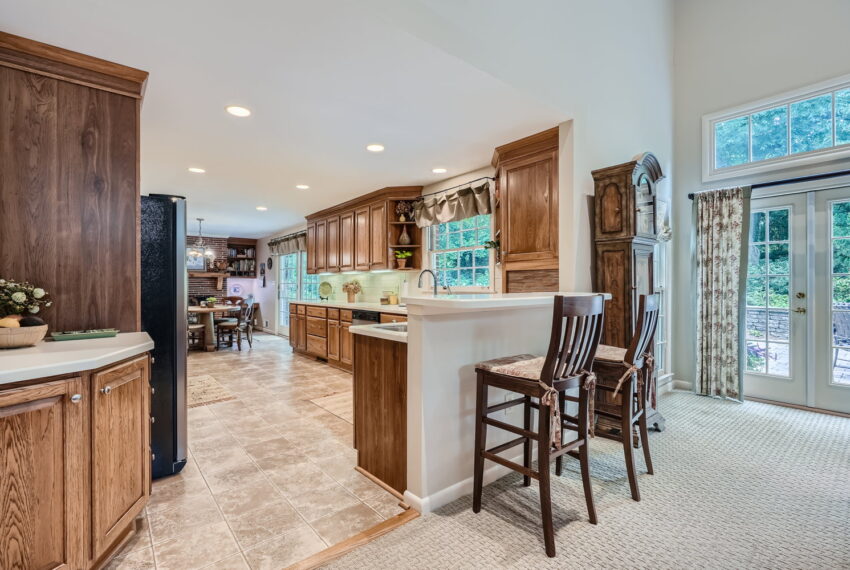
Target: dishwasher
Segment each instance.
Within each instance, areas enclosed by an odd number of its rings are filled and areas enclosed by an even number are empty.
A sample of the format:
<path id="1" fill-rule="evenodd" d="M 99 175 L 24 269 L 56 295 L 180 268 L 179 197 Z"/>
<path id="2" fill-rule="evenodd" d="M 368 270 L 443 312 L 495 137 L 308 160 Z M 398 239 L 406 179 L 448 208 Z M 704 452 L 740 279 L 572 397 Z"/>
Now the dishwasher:
<path id="1" fill-rule="evenodd" d="M 380 312 L 365 310 L 352 310 L 352 325 L 367 325 L 380 323 Z"/>

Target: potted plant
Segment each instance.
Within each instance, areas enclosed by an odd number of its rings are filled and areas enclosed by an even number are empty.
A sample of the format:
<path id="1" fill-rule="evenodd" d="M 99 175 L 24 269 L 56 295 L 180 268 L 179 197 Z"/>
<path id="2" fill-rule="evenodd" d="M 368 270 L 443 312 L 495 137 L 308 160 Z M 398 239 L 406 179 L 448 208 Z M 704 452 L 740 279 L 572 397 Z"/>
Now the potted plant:
<path id="1" fill-rule="evenodd" d="M 34 345 L 43 339 L 47 331 L 48 327 L 41 318 L 35 316 L 40 311 L 42 307 L 46 308 L 52 305 L 45 290 L 26 282 L 16 282 L 12 280 L 0 279 L 0 348 L 12 348 Z"/>
<path id="2" fill-rule="evenodd" d="M 354 280 L 349 282 L 345 282 L 342 286 L 343 291 L 347 292 L 347 301 L 350 303 L 354 303 L 356 294 L 360 293 L 362 290 L 361 284 L 358 281 Z"/>
<path id="3" fill-rule="evenodd" d="M 216 297 L 212 297 L 212 296 L 205 299 L 206 303 L 208 307 L 214 307 L 217 301 Z"/>
<path id="4" fill-rule="evenodd" d="M 409 250 L 398 250 L 394 252 L 398 268 L 401 269 L 405 268 L 407 263 L 408 259 L 412 257 L 413 252 Z"/>

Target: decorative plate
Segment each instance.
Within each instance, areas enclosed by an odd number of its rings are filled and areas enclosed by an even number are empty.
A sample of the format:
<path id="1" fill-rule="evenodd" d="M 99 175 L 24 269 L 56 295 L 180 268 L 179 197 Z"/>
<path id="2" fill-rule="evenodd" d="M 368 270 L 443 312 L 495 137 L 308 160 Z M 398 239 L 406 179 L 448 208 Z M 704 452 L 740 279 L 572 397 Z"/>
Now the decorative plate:
<path id="1" fill-rule="evenodd" d="M 320 296 L 325 298 L 329 298 L 333 292 L 333 287 L 328 281 L 324 281 L 320 283 L 318 291 Z"/>

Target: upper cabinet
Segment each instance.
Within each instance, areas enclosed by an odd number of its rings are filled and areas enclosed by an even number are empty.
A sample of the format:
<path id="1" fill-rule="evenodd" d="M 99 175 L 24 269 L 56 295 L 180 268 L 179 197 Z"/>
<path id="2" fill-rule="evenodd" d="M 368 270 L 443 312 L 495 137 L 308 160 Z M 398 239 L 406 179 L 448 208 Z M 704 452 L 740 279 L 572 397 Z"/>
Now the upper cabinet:
<path id="1" fill-rule="evenodd" d="M 410 244 L 395 243 L 403 231 L 397 228 L 401 223 L 394 221 L 395 204 L 400 200 L 413 200 L 421 196 L 421 186 L 406 187 L 388 187 L 311 215 L 307 217 L 307 272 L 311 274 L 328 272 L 381 270 L 395 268 L 394 251 L 407 248 L 413 253 L 412 262 L 408 262 L 407 267 L 413 269 L 421 268 L 421 232 L 408 222 L 409 228 L 405 233 L 410 237 Z"/>
<path id="2" fill-rule="evenodd" d="M 652 153 L 645 153 L 636 160 L 593 171 L 595 190 L 595 240 L 601 240 L 640 237 L 655 239 L 657 234 L 656 219 L 656 185 L 663 177 L 659 163 Z"/>
<path id="3" fill-rule="evenodd" d="M 545 291 L 558 291 L 558 128 L 553 128 L 496 148 L 492 163 L 497 171 L 495 238 L 500 244 L 501 264 L 506 292 Z"/>

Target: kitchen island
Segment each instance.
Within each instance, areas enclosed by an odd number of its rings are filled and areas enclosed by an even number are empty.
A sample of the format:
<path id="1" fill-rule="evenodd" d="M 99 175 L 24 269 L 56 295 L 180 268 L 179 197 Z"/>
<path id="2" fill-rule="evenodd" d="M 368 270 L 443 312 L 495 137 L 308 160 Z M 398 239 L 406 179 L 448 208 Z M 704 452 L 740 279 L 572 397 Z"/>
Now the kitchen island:
<path id="1" fill-rule="evenodd" d="M 529 293 L 525 294 L 504 294 L 409 296 L 402 299 L 408 308 L 406 423 L 407 480 L 404 500 L 419 512 L 429 512 L 472 492 L 473 473 L 476 388 L 475 364 L 484 360 L 524 353 L 546 355 L 550 336 L 554 293 Z M 484 472 L 485 485 L 510 471 L 503 466 L 492 465 Z M 522 422 L 521 407 L 507 408 L 502 421 L 518 425 Z M 497 445 L 513 438 L 512 434 L 494 431 L 488 438 L 488 445 Z M 491 388 L 489 398 L 490 406 L 505 401 L 505 391 Z M 557 294 L 568 296 L 587 296 L 595 293 L 565 293 Z M 518 457 L 509 459 L 521 462 L 520 450 Z"/>

